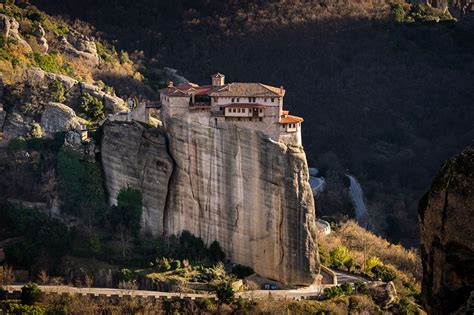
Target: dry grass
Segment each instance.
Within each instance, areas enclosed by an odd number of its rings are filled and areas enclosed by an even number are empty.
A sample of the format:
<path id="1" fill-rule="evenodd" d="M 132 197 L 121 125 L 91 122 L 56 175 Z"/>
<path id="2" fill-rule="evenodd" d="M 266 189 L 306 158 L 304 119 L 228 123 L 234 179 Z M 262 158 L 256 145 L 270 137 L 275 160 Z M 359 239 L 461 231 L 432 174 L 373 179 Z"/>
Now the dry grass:
<path id="1" fill-rule="evenodd" d="M 361 267 L 366 259 L 373 256 L 378 257 L 384 264 L 394 266 L 400 275 L 402 280 L 413 283 L 419 281 L 422 275 L 421 262 L 419 255 L 414 249 L 407 249 L 400 245 L 395 245 L 390 243 L 386 240 L 362 228 L 354 220 L 350 220 L 339 225 L 331 234 L 326 236 L 320 235 L 318 240 L 321 245 L 329 251 L 336 247 L 343 246 L 347 247 L 351 252 L 352 256 Z"/>

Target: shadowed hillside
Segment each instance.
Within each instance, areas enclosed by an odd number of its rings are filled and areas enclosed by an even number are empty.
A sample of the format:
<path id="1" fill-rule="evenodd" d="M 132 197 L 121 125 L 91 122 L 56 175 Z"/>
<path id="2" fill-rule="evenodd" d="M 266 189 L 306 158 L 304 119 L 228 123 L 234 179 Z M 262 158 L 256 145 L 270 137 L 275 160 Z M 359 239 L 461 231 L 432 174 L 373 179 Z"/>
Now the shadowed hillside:
<path id="1" fill-rule="evenodd" d="M 52 1 L 38 0 L 33 2 L 50 13 L 61 15 L 71 20 L 80 19 L 90 23 L 89 33 L 116 41 L 118 46 L 131 51 L 144 50 L 144 70 L 151 84 L 161 82 L 154 70 L 165 66 L 180 69 L 184 76 L 198 83 L 208 83 L 210 73 L 221 71 L 232 81 L 261 81 L 277 86 L 284 85 L 287 91 L 286 106 L 290 111 L 304 117 L 303 141 L 310 164 L 320 167 L 323 175 L 330 172 L 341 175 L 348 169 L 361 181 L 376 228 L 394 241 L 414 245 L 417 238 L 416 205 L 442 161 L 458 152 L 474 139 L 474 119 L 472 87 L 474 80 L 474 45 L 472 40 L 473 24 L 468 17 L 454 23 L 417 22 L 408 24 L 395 23 L 388 5 L 381 1 L 360 1 L 356 4 L 346 1 L 229 1 L 224 4 L 219 1 L 111 1 Z M 333 214 L 341 209 L 332 209 L 327 201 L 317 206 L 320 214 Z"/>

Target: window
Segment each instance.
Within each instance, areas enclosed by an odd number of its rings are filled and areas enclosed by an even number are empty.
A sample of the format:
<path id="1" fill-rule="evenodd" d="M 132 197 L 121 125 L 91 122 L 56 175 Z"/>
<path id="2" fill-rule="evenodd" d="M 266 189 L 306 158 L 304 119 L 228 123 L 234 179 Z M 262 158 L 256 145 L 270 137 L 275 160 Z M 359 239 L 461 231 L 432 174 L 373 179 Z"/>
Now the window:
<path id="1" fill-rule="evenodd" d="M 231 102 L 234 103 L 234 98 L 232 98 Z"/>
<path id="2" fill-rule="evenodd" d="M 256 98 L 254 96 L 253 101 L 254 102 L 256 102 Z"/>
<path id="3" fill-rule="evenodd" d="M 267 98 L 264 98 L 264 102 L 268 101 L 267 100 Z"/>
<path id="4" fill-rule="evenodd" d="M 251 102 L 251 98 L 249 96 L 248 101 Z"/>
<path id="5" fill-rule="evenodd" d="M 218 102 L 218 97 L 214 97 L 214 102 Z"/>
<path id="6" fill-rule="evenodd" d="M 272 96 L 271 101 L 272 102 L 274 102 L 274 98 Z"/>
<path id="7" fill-rule="evenodd" d="M 262 120 L 261 116 L 259 119 L 260 123 Z"/>
<path id="8" fill-rule="evenodd" d="M 241 99 L 237 98 L 237 102 L 241 101 L 239 100 Z"/>
<path id="9" fill-rule="evenodd" d="M 219 111 L 220 109 L 222 112 L 223 108 L 224 107 L 219 107 Z"/>
<path id="10" fill-rule="evenodd" d="M 261 113 L 264 111 L 260 108 L 259 111 Z"/>

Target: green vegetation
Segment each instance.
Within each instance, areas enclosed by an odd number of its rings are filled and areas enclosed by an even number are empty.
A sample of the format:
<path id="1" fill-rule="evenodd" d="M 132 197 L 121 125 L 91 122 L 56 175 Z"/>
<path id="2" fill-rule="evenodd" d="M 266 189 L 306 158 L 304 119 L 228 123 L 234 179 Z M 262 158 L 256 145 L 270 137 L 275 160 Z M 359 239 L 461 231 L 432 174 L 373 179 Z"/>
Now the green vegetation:
<path id="1" fill-rule="evenodd" d="M 27 144 L 26 140 L 22 137 L 21 136 L 11 140 L 8 144 L 8 151 L 13 154 L 26 150 L 27 146 Z"/>
<path id="2" fill-rule="evenodd" d="M 74 70 L 69 63 L 63 60 L 62 55 L 58 52 L 53 52 L 49 54 L 42 54 L 38 52 L 33 52 L 29 57 L 32 65 L 40 68 L 45 71 L 60 74 L 70 75 L 68 76 L 74 77 Z"/>
<path id="3" fill-rule="evenodd" d="M 65 101 L 65 89 L 62 83 L 58 80 L 55 80 L 50 84 L 49 88 L 52 94 L 54 101 L 61 103 Z"/>
<path id="4" fill-rule="evenodd" d="M 131 235 L 135 235 L 139 232 L 140 226 L 140 222 L 143 209 L 142 198 L 142 194 L 140 190 L 128 187 L 128 188 L 120 190 L 120 191 L 117 197 L 117 206 L 112 207 L 110 214 L 110 220 L 115 227 L 119 230 L 120 234 L 122 249 L 122 255 L 124 259 L 126 256 L 126 245 L 128 242 Z"/>
<path id="5" fill-rule="evenodd" d="M 41 291 L 36 283 L 30 283 L 22 287 L 21 294 L 21 303 L 27 305 L 32 305 L 36 303 L 39 299 L 41 296 Z"/>
<path id="6" fill-rule="evenodd" d="M 16 237 L 20 236 L 24 238 L 18 243 L 6 248 L 5 253 L 7 258 L 7 262 L 11 265 L 28 268 L 34 264 L 39 257 L 53 259 L 53 262 L 61 257 L 68 251 L 70 242 L 70 234 L 67 228 L 57 220 L 50 218 L 45 214 L 36 210 L 30 209 L 26 209 L 9 205 L 9 206 L 0 207 L 0 213 L 3 225 L 9 227 L 9 232 L 11 237 Z"/>
<path id="7" fill-rule="evenodd" d="M 34 122 L 32 125 L 32 129 L 30 134 L 32 138 L 41 138 L 43 137 L 45 133 L 43 129 L 39 123 Z"/>
<path id="8" fill-rule="evenodd" d="M 403 297 L 404 298 L 399 299 L 397 303 L 393 305 L 390 309 L 394 314 L 415 315 L 421 314 L 419 307 L 407 298 Z"/>
<path id="9" fill-rule="evenodd" d="M 433 8 L 423 3 L 405 4 L 396 3 L 391 5 L 392 14 L 396 22 L 402 23 L 405 22 L 418 22 L 441 21 L 455 21 L 456 19 L 450 14 L 449 10 L 443 11 L 445 10 L 437 9 Z"/>
<path id="10" fill-rule="evenodd" d="M 333 249 L 330 253 L 331 263 L 333 266 L 340 267 L 344 266 L 345 262 L 350 259 L 350 253 L 348 249 L 344 246 L 340 246 Z"/>
<path id="11" fill-rule="evenodd" d="M 79 115 L 83 118 L 88 120 L 94 123 L 98 123 L 104 119 L 106 115 L 103 102 L 97 98 L 93 96 L 88 93 L 83 93 L 81 96 L 81 102 L 80 106 L 82 111 Z"/>
<path id="12" fill-rule="evenodd" d="M 42 315 L 46 313 L 46 309 L 44 307 L 35 305 L 26 305 L 18 303 L 19 302 L 15 300 L 11 300 L 9 301 L 0 301 L 0 313 L 8 314 L 19 314 L 38 315 Z"/>
<path id="13" fill-rule="evenodd" d="M 232 267 L 232 274 L 233 274 L 239 278 L 242 279 L 255 273 L 255 271 L 251 268 L 247 266 L 243 266 L 243 265 L 238 264 Z"/>
<path id="14" fill-rule="evenodd" d="M 233 289 L 231 283 L 227 282 L 222 282 L 222 283 L 218 285 L 216 289 L 216 293 L 218 298 L 221 303 L 229 304 L 233 302 L 235 297 L 235 294 Z"/>
<path id="15" fill-rule="evenodd" d="M 60 196 L 63 206 L 63 211 L 81 218 L 89 227 L 90 232 L 93 224 L 98 222 L 106 216 L 106 208 L 105 193 L 102 185 L 103 181 L 102 174 L 99 165 L 96 163 L 88 161 L 84 157 L 70 149 L 65 147 L 58 153 L 57 171 L 60 183 Z"/>
<path id="16" fill-rule="evenodd" d="M 211 259 L 212 260 L 217 262 L 220 261 L 224 261 L 225 257 L 225 254 L 222 249 L 218 241 L 215 241 L 210 245 L 209 250 L 209 256 Z"/>
<path id="17" fill-rule="evenodd" d="M 380 279 L 385 282 L 389 282 L 395 280 L 397 275 L 396 276 L 396 272 L 394 269 L 384 265 L 375 265 L 370 271 L 373 273 L 376 278 Z"/>
<path id="18" fill-rule="evenodd" d="M 101 59 L 105 61 L 107 63 L 113 63 L 116 58 L 117 54 L 117 52 L 114 46 L 106 42 L 100 41 L 95 41 L 96 45 L 97 51 Z M 125 56 L 124 56 L 120 58 L 125 58 Z"/>

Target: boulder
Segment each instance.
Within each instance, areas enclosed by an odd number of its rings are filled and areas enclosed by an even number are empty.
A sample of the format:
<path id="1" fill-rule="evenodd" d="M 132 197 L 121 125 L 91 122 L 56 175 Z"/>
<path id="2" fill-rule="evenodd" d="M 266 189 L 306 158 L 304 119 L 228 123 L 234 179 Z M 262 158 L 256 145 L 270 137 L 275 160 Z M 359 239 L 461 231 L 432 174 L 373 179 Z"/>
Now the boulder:
<path id="1" fill-rule="evenodd" d="M 1 36 L 5 39 L 11 39 L 16 42 L 20 45 L 24 47 L 27 52 L 32 52 L 31 46 L 21 37 L 19 30 L 19 24 L 17 20 L 13 17 L 8 16 L 4 14 L 0 14 L 0 32 Z"/>
<path id="2" fill-rule="evenodd" d="M 434 179 L 430 190 L 421 200 L 419 206 L 419 215 L 421 234 L 420 250 L 422 259 L 423 275 L 421 300 L 424 307 L 430 314 L 448 314 L 458 309 L 461 305 L 465 304 L 474 288 L 474 226 L 471 221 L 474 216 L 474 146 L 470 146 L 461 154 L 447 161 L 442 167 Z"/>
<path id="3" fill-rule="evenodd" d="M 45 132 L 47 137 L 53 137 L 55 133 L 60 132 L 64 132 L 68 131 L 72 129 L 77 130 L 88 124 L 88 122 L 80 117 L 76 116 L 75 112 L 69 107 L 63 104 L 59 103 L 50 102 L 45 106 L 41 120 L 41 126 Z"/>

